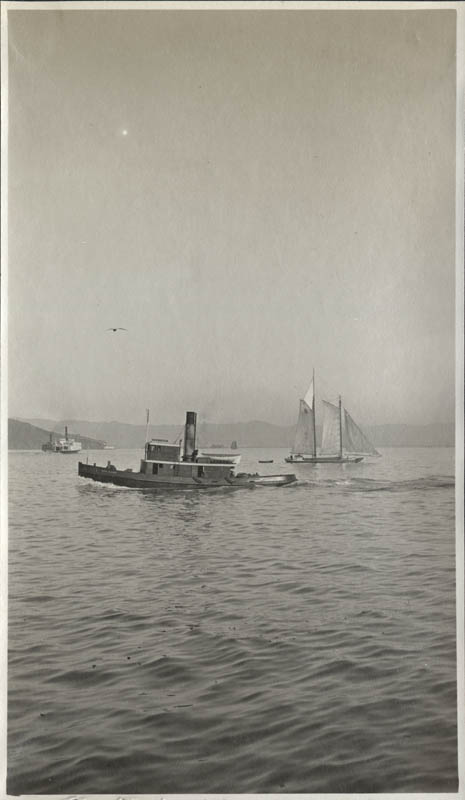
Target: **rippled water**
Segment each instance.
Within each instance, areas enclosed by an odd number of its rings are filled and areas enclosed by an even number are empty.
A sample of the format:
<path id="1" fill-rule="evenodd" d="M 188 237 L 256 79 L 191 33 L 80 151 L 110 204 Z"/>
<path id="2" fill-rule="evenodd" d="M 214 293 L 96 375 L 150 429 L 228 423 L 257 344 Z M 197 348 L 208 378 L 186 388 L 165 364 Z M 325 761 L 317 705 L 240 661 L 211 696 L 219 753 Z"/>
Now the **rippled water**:
<path id="1" fill-rule="evenodd" d="M 452 449 L 386 449 L 381 460 L 359 464 L 307 466 L 284 465 L 285 450 L 244 450 L 242 468 L 265 472 L 295 471 L 300 483 L 283 488 L 148 492 L 102 486 L 77 477 L 77 457 L 34 453 L 10 453 L 9 684 L 8 787 L 9 793 L 201 793 L 439 791 L 457 791 L 454 490 Z M 140 451 L 111 451 L 111 460 L 118 466 L 138 466 Z M 95 452 L 88 459 L 105 464 L 107 453 Z M 274 464 L 257 465 L 258 458 L 274 458 Z"/>

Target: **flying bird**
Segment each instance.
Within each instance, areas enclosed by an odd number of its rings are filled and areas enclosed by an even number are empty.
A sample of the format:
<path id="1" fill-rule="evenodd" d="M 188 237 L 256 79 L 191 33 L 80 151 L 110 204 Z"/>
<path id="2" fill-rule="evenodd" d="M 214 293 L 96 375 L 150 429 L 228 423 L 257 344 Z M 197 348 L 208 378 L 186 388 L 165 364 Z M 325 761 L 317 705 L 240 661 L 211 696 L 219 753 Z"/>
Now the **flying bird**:
<path id="1" fill-rule="evenodd" d="M 113 328 L 109 328 L 105 330 L 109 331 L 116 332 L 116 331 L 121 330 L 127 331 L 127 329 L 122 327 L 117 327 Z"/>

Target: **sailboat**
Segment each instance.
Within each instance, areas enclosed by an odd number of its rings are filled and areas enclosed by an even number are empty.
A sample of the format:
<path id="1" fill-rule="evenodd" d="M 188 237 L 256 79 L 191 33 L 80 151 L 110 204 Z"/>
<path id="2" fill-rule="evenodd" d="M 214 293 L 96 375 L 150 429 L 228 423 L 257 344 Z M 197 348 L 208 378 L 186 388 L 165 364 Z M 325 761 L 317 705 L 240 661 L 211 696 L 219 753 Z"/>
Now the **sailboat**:
<path id="1" fill-rule="evenodd" d="M 312 381 L 306 394 L 299 404 L 299 414 L 292 451 L 285 461 L 289 463 L 356 463 L 362 461 L 364 457 L 370 456 L 380 457 L 379 453 L 343 406 L 341 396 L 339 396 L 338 405 L 323 400 L 324 410 L 321 450 L 317 453 L 316 435 L 315 375 L 313 371 Z"/>

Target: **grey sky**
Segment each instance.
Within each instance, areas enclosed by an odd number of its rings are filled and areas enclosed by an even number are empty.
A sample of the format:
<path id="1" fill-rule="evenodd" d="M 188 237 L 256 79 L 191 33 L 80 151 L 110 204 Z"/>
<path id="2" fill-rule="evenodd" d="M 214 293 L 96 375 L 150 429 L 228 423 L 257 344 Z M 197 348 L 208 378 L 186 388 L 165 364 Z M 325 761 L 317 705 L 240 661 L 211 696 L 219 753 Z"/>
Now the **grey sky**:
<path id="1" fill-rule="evenodd" d="M 212 421 L 260 419 L 291 424 L 315 366 L 319 388 L 332 395 L 342 392 L 352 413 L 365 423 L 452 421 L 454 404 L 455 11 L 430 11 L 35 11 L 9 11 L 10 67 L 10 192 L 9 335 L 10 415 L 141 421 L 150 406 L 154 422 L 178 422 L 190 407 Z M 111 325 L 128 327 L 128 333 L 105 333 Z"/>

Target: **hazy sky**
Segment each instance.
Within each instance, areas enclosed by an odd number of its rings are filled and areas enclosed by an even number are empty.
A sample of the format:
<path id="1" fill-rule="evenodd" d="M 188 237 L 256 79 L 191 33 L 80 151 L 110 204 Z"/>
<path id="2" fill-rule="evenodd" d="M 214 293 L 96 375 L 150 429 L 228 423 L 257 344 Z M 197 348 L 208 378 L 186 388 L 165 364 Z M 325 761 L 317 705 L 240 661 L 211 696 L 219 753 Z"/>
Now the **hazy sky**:
<path id="1" fill-rule="evenodd" d="M 262 420 L 292 424 L 315 367 L 319 389 L 334 397 L 339 391 L 361 423 L 452 421 L 454 404 L 455 11 L 345 11 L 104 11 L 9 11 L 10 67 L 9 76 L 10 108 L 9 415 L 143 422 L 147 406 L 154 422 L 182 422 L 185 409 L 197 410 L 210 421 Z M 107 333 L 108 326 L 125 326 L 129 332 Z"/>

